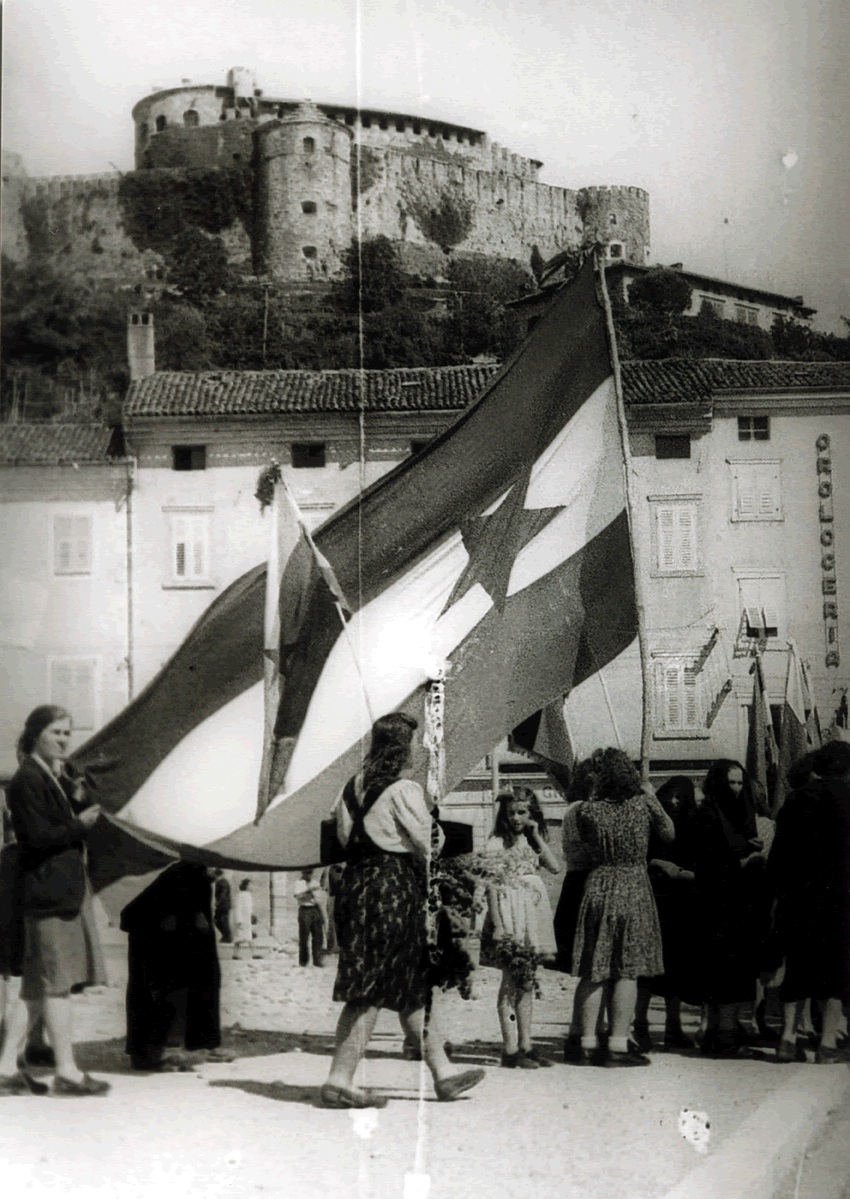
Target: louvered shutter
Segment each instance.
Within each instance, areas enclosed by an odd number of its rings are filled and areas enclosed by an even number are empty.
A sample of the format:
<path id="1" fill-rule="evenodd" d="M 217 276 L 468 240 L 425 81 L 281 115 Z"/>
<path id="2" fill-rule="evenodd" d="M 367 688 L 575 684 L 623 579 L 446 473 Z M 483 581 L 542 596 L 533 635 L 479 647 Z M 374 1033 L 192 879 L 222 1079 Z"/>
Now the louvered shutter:
<path id="1" fill-rule="evenodd" d="M 660 572 L 670 572 L 675 569 L 675 546 L 676 514 L 673 506 L 659 505 L 656 513 L 658 558 L 657 567 Z"/>
<path id="2" fill-rule="evenodd" d="M 95 664 L 91 659 L 58 659 L 52 663 L 50 684 L 51 702 L 66 708 L 71 715 L 73 727 L 77 730 L 93 730 L 96 725 Z"/>

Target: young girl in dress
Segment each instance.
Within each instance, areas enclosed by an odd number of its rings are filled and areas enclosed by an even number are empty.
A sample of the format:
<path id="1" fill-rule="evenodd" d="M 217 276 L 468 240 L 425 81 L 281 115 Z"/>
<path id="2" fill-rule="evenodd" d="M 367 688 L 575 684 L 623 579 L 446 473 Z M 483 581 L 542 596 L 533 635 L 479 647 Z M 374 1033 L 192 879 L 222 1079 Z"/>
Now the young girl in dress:
<path id="1" fill-rule="evenodd" d="M 554 958 L 556 951 L 551 908 L 545 888 L 538 874 L 539 864 L 556 874 L 560 865 L 546 842 L 545 823 L 538 801 L 529 787 L 520 787 L 500 794 L 494 831 L 485 848 L 485 853 L 499 858 L 500 878 L 488 884 L 487 893 L 491 937 L 490 958 L 503 968 L 497 1006 L 503 1039 L 502 1067 L 535 1069 L 553 1063 L 532 1047 L 531 1036 L 535 977 L 533 969 L 517 970 L 516 950 L 532 951 L 539 959 Z"/>

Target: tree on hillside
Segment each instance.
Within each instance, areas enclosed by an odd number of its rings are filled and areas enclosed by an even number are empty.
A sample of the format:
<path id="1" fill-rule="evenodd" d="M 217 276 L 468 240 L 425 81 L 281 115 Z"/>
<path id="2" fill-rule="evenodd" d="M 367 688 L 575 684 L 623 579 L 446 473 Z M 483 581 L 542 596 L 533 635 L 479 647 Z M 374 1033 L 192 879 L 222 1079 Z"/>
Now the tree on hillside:
<path id="1" fill-rule="evenodd" d="M 403 301 L 408 281 L 401 267 L 395 245 L 384 234 L 373 238 L 360 241 L 354 239 L 351 244 L 342 254 L 343 274 L 340 280 L 334 284 L 334 293 L 342 310 L 351 313 L 371 313 L 399 305 Z"/>
<path id="2" fill-rule="evenodd" d="M 674 317 L 683 313 L 691 306 L 692 290 L 688 282 L 680 272 L 665 268 L 654 268 L 635 279 L 629 287 L 628 297 L 629 305 L 646 315 L 669 321 Z"/>

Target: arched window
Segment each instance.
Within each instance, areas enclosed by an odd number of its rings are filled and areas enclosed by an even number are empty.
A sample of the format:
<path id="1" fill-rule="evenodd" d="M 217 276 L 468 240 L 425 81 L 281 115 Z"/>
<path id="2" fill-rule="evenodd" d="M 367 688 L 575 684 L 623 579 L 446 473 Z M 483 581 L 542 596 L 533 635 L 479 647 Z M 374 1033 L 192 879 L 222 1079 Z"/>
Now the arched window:
<path id="1" fill-rule="evenodd" d="M 183 122 L 185 127 L 197 127 L 199 124 L 199 115 L 197 111 L 193 109 L 189 109 L 183 113 Z"/>
<path id="2" fill-rule="evenodd" d="M 307 136 L 303 138 L 303 148 L 306 153 L 313 153 L 315 150 L 315 138 Z"/>
<path id="3" fill-rule="evenodd" d="M 155 125 L 156 131 L 160 131 L 164 130 L 167 124 L 167 119 L 165 115 L 160 115 L 156 117 Z"/>
<path id="4" fill-rule="evenodd" d="M 317 206 L 315 201 L 302 201 L 301 206 L 302 212 L 306 214 L 315 214 L 317 211 Z"/>

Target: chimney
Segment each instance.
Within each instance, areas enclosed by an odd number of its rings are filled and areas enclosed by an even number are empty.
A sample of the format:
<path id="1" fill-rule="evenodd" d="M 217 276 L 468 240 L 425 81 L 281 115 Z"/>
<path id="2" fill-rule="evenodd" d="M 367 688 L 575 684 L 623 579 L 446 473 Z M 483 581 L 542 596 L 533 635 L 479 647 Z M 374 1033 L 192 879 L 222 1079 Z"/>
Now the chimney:
<path id="1" fill-rule="evenodd" d="M 151 311 L 130 310 L 128 314 L 127 335 L 127 350 L 130 378 L 131 382 L 147 378 L 155 372 L 154 316 Z"/>

